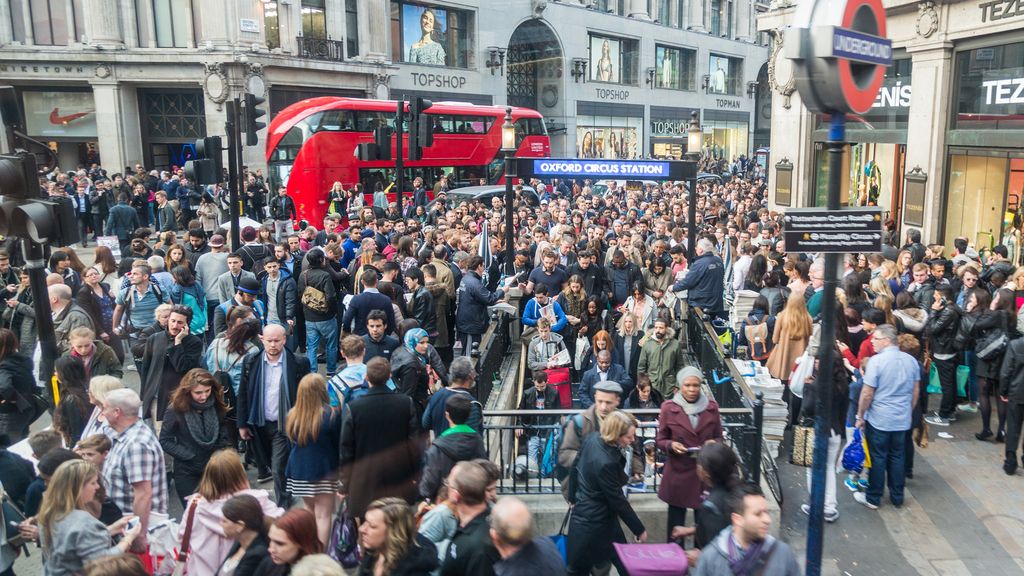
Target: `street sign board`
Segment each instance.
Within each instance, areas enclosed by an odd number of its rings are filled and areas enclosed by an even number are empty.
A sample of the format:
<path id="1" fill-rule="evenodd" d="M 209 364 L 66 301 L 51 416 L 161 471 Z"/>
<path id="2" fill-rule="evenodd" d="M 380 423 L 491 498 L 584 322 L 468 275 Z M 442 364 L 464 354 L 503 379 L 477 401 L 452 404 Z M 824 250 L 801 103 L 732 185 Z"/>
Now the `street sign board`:
<path id="1" fill-rule="evenodd" d="M 694 162 L 676 161 L 649 161 L 603 160 L 537 158 L 517 158 L 517 173 L 520 178 L 550 178 L 554 177 L 571 178 L 651 180 L 688 180 L 696 177 L 696 166 Z"/>
<path id="2" fill-rule="evenodd" d="M 864 252 L 880 252 L 882 241 L 882 216 L 880 208 L 855 208 L 832 211 L 820 209 L 788 209 L 783 217 L 785 245 L 787 252 L 831 253 Z"/>

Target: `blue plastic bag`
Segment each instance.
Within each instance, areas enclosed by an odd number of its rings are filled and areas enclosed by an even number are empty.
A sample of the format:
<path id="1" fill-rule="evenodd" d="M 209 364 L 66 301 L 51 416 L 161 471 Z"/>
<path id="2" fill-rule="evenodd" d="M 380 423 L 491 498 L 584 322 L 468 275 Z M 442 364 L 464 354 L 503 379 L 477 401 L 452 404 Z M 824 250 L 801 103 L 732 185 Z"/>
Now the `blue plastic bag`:
<path id="1" fill-rule="evenodd" d="M 571 507 L 565 514 L 559 533 L 549 537 L 555 545 L 558 550 L 564 564 L 568 565 L 567 550 L 567 529 L 572 510 Z"/>
<path id="2" fill-rule="evenodd" d="M 864 468 L 865 456 L 860 428 L 853 431 L 853 439 L 843 451 L 842 464 L 845 470 L 858 474 L 862 472 Z"/>

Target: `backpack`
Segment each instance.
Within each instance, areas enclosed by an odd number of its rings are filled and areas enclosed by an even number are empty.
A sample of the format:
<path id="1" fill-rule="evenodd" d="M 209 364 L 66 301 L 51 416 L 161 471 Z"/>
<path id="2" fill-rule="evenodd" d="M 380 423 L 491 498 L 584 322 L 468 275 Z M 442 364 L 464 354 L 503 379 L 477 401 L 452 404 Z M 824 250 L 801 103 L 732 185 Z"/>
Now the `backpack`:
<path id="1" fill-rule="evenodd" d="M 147 327 L 135 327 L 131 320 L 131 315 L 135 300 L 135 295 L 133 294 L 134 286 L 129 285 L 122 290 L 122 297 L 125 303 L 125 309 L 121 321 L 121 325 L 126 328 L 126 332 L 133 333 L 141 330 Z M 164 296 L 158 282 L 150 280 L 150 287 L 157 297 L 159 303 L 165 303 Z"/>
<path id="2" fill-rule="evenodd" d="M 582 444 L 583 422 L 582 413 L 577 413 L 567 420 L 561 429 L 557 434 L 555 454 L 560 453 L 565 435 L 565 431 L 571 423 L 574 427 L 575 433 Z M 576 467 L 574 462 L 572 468 L 568 469 L 556 463 L 555 470 L 555 478 L 561 482 L 565 480 Z"/>
<path id="3" fill-rule="evenodd" d="M 207 312 L 205 302 L 200 303 L 195 295 L 187 291 L 182 291 L 181 304 L 189 307 L 193 311 L 192 319 L 189 325 L 189 330 L 191 334 L 199 335 L 204 333 L 207 328 Z"/>
<path id="4" fill-rule="evenodd" d="M 266 246 L 262 245 L 253 245 L 247 244 L 238 249 L 237 252 L 242 259 L 243 263 L 243 269 L 251 272 L 258 277 L 264 272 L 263 262 L 268 256 Z"/>
<path id="5" fill-rule="evenodd" d="M 223 393 L 225 402 L 229 408 L 233 408 L 237 405 L 233 381 L 230 375 L 230 372 L 238 362 L 247 356 L 247 354 L 242 354 L 226 369 L 221 369 L 221 364 L 219 359 L 220 349 L 219 343 L 214 349 L 215 356 L 214 361 L 215 370 L 213 371 L 212 375 L 221 386 Z"/>
<path id="6" fill-rule="evenodd" d="M 766 319 L 756 324 L 751 324 L 749 316 L 745 321 L 743 329 L 744 336 L 748 343 L 748 359 L 762 362 L 767 360 L 770 353 L 768 342 L 768 327 Z"/>
<path id="7" fill-rule="evenodd" d="M 329 308 L 326 295 L 323 291 L 313 286 L 306 284 L 301 296 L 300 301 L 302 305 L 317 313 L 324 314 L 328 312 Z M 308 281 L 308 269 L 304 274 L 304 283 Z"/>

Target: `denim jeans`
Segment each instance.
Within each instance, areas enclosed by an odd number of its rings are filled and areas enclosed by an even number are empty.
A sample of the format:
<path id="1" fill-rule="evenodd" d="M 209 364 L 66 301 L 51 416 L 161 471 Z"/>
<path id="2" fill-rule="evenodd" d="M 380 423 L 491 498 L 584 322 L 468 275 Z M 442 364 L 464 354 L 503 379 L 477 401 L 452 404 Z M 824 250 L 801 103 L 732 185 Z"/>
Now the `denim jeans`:
<path id="1" fill-rule="evenodd" d="M 318 348 L 322 338 L 325 344 L 325 349 L 327 372 L 333 374 L 337 370 L 338 340 L 338 330 L 337 323 L 333 318 L 328 320 L 316 322 L 306 321 L 306 340 L 307 354 L 312 372 L 317 372 L 318 368 L 317 363 Z"/>
<path id="2" fill-rule="evenodd" d="M 957 390 L 956 378 L 957 362 L 955 358 L 947 360 L 935 359 L 932 361 L 936 368 L 940 381 L 942 392 L 942 398 L 939 411 L 940 418 L 949 418 L 955 415 Z"/>
<path id="3" fill-rule="evenodd" d="M 528 456 L 531 469 L 535 469 L 539 472 L 541 468 L 543 453 L 546 443 L 546 438 L 542 436 L 530 436 L 528 440 Z"/>
<path id="4" fill-rule="evenodd" d="M 889 484 L 890 500 L 894 506 L 902 506 L 904 499 L 905 477 L 905 438 L 909 431 L 883 431 L 875 428 L 867 421 L 864 430 L 868 445 L 872 466 L 869 471 L 868 478 L 869 484 L 866 495 L 867 501 L 876 506 L 880 504 L 887 479 Z"/>

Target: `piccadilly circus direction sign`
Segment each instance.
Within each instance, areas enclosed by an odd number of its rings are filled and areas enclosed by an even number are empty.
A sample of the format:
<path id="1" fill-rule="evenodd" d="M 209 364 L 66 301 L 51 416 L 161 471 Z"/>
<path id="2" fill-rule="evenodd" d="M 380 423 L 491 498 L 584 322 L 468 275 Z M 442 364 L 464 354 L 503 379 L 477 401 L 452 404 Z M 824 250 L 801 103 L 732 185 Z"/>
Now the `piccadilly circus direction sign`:
<path id="1" fill-rule="evenodd" d="M 885 11 L 881 0 L 819 0 L 799 2 L 795 20 L 796 41 L 785 45 L 786 56 L 793 60 L 795 80 L 803 102 L 810 110 L 823 113 L 839 113 L 864 114 L 870 110 L 883 83 L 886 69 L 892 63 L 892 44 L 886 37 Z"/>

